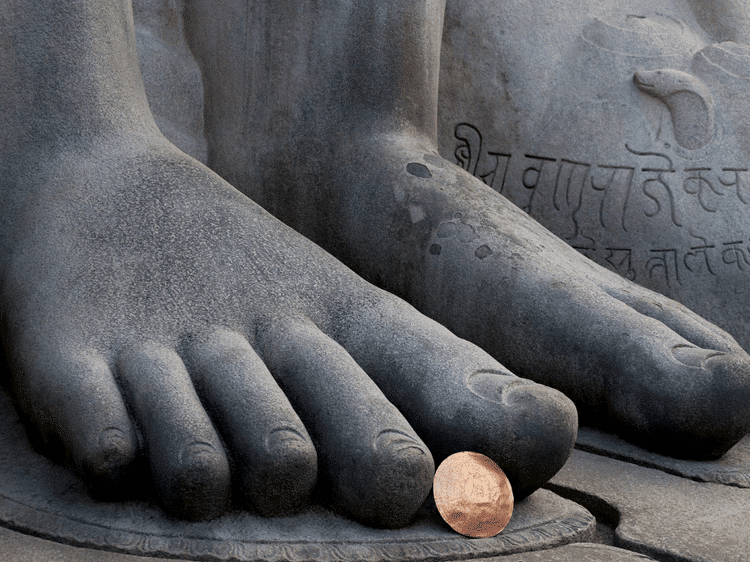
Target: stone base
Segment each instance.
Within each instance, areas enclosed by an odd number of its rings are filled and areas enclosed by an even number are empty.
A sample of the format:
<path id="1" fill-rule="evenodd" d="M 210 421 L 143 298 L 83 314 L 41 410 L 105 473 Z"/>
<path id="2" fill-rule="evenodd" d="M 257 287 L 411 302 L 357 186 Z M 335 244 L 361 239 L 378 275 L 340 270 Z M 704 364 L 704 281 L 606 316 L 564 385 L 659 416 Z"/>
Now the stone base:
<path id="1" fill-rule="evenodd" d="M 750 488 L 750 435 L 744 438 L 721 458 L 714 461 L 693 461 L 670 458 L 643 449 L 631 444 L 617 436 L 590 428 L 579 428 L 576 449 L 601 455 L 655 469 L 700 482 L 710 482 L 743 488 Z"/>
<path id="2" fill-rule="evenodd" d="M 614 528 L 614 546 L 650 556 L 658 560 L 689 562 L 747 562 L 750 551 L 750 490 L 713 483 L 702 483 L 607 457 L 576 450 L 566 465 L 546 487 L 587 507 L 600 518 L 608 521 Z"/>
<path id="3" fill-rule="evenodd" d="M 16 562 L 169 562 L 167 558 L 149 558 L 90 549 L 78 548 L 29 536 L 0 527 L 0 559 Z M 608 546 L 597 544 L 578 543 L 541 551 L 523 553 L 519 559 L 519 554 L 488 558 L 476 559 L 477 562 L 550 562 L 642 562 L 654 559 L 645 556 Z"/>
<path id="4" fill-rule="evenodd" d="M 168 518 L 157 505 L 142 493 L 141 498 L 122 502 L 102 503 L 92 499 L 79 479 L 66 468 L 52 463 L 32 449 L 8 395 L 3 390 L 0 398 L 0 525 L 24 533 L 74 546 L 136 555 L 223 561 L 329 560 L 408 561 L 487 557 L 548 548 L 589 539 L 594 533 L 595 519 L 587 510 L 546 490 L 540 490 L 516 506 L 510 523 L 500 535 L 487 539 L 469 539 L 455 533 L 443 522 L 429 499 L 409 528 L 394 530 L 373 529 L 352 522 L 320 506 L 313 506 L 295 517 L 263 518 L 237 508 L 211 522 L 189 523 Z"/>
<path id="5" fill-rule="evenodd" d="M 477 560 L 474 562 L 638 562 L 653 561 L 653 558 L 605 545 L 580 543 L 537 552 L 525 553 L 522 558 L 515 556 L 504 556 Z"/>

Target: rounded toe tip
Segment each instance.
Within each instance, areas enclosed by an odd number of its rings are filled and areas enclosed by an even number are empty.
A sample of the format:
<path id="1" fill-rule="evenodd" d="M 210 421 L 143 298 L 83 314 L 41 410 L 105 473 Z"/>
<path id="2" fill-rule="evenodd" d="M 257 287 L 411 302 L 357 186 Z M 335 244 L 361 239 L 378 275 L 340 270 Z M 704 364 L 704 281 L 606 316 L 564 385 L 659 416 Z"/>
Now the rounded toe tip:
<path id="1" fill-rule="evenodd" d="M 244 494 L 248 502 L 263 516 L 272 517 L 287 515 L 296 512 L 307 502 L 317 481 L 318 468 L 316 450 L 310 441 L 286 440 L 280 447 L 275 448 L 272 458 L 260 471 L 249 471 L 243 482 Z"/>
<path id="2" fill-rule="evenodd" d="M 511 411 L 512 438 L 506 450 L 497 452 L 502 461 L 490 455 L 505 472 L 511 483 L 516 501 L 525 498 L 552 478 L 566 463 L 574 447 L 578 429 L 578 412 L 572 401 L 559 391 L 539 384 L 530 384 L 515 387 L 508 398 Z"/>
<path id="3" fill-rule="evenodd" d="M 205 444 L 194 444 L 182 455 L 183 460 L 176 472 L 158 481 L 157 486 L 161 493 L 165 509 L 171 516 L 190 521 L 203 521 L 213 519 L 223 514 L 229 506 L 230 498 L 230 473 L 228 461 L 224 454 Z"/>
<path id="4" fill-rule="evenodd" d="M 341 486 L 338 491 L 334 491 L 334 504 L 347 515 L 363 523 L 376 527 L 394 529 L 408 525 L 430 492 L 435 471 L 435 467 L 431 452 L 422 444 L 415 443 L 410 446 L 394 446 L 365 465 L 370 469 L 360 470 L 354 476 L 352 484 Z M 350 493 L 346 493 L 343 489 L 348 489 Z"/>

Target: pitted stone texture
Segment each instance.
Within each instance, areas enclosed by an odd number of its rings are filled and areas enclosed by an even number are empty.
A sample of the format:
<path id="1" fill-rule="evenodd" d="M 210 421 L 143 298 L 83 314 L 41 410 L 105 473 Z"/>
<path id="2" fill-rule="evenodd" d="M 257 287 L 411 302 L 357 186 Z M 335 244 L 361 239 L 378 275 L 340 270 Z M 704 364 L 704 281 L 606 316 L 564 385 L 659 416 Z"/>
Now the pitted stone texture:
<path id="1" fill-rule="evenodd" d="M 501 534 L 493 538 L 474 540 L 457 535 L 441 520 L 430 498 L 410 527 L 398 530 L 381 530 L 362 526 L 319 506 L 314 506 L 293 517 L 264 518 L 236 509 L 211 522 L 189 523 L 168 518 L 154 503 L 147 499 L 115 503 L 96 502 L 87 494 L 83 485 L 72 473 L 32 451 L 6 392 L 0 393 L 0 504 L 0 524 L 21 531 L 77 546 L 141 555 L 199 559 L 252 561 L 295 560 L 447 560 L 466 557 L 492 556 L 552 547 L 591 538 L 596 520 L 585 509 L 546 490 L 540 490 L 516 506 L 511 522 Z"/>
<path id="2" fill-rule="evenodd" d="M 614 546 L 645 554 L 659 560 L 684 561 L 745 562 L 750 551 L 750 521 L 746 515 L 750 510 L 750 490 L 742 489 L 710 483 L 700 483 L 621 461 L 576 450 L 566 466 L 549 484 L 550 488 L 597 511 L 601 508 L 619 512 L 619 523 L 615 529 Z"/>
<path id="3" fill-rule="evenodd" d="M 602 455 L 647 467 L 700 482 L 709 482 L 742 488 L 750 488 L 750 435 L 744 438 L 721 458 L 713 461 L 696 461 L 676 459 L 650 452 L 628 442 L 617 436 L 591 428 L 580 428 L 576 445 L 577 449 L 587 452 Z"/>
<path id="4" fill-rule="evenodd" d="M 635 0 L 608 3 L 597 0 L 542 0 L 531 7 L 526 0 L 448 0 L 440 77 L 439 135 L 442 154 L 493 187 L 592 260 L 620 275 L 675 299 L 732 334 L 744 348 L 750 348 L 750 330 L 746 330 L 750 297 L 750 135 L 750 47 L 733 41 L 747 40 L 738 30 L 744 4 Z"/>

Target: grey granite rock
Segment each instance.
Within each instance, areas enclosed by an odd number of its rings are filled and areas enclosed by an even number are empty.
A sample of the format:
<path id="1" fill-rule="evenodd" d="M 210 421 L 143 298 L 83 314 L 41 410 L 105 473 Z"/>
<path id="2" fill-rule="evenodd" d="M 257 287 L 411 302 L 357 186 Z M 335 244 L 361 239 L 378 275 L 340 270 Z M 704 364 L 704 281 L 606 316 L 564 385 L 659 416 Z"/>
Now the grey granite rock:
<path id="1" fill-rule="evenodd" d="M 746 517 L 750 506 L 750 490 L 710 483 L 700 483 L 629 463 L 576 450 L 564 468 L 550 483 L 550 488 L 589 507 L 594 512 L 608 510 L 619 518 L 615 531 L 614 546 L 645 554 L 659 560 L 694 562 L 745 562 L 750 548 L 750 520 Z"/>
<path id="2" fill-rule="evenodd" d="M 395 297 L 368 284 L 328 254 L 278 221 L 204 166 L 176 148 L 159 131 L 150 112 L 138 66 L 134 22 L 129 0 L 11 0 L 0 3 L 0 269 L 0 328 L 17 406 L 38 449 L 73 467 L 96 495 L 131 494 L 134 476 L 155 488 L 154 497 L 172 518 L 196 521 L 216 520 L 234 504 L 264 515 L 284 515 L 306 507 L 314 490 L 316 501 L 358 522 L 388 529 L 408 525 L 428 495 L 435 470 L 431 450 L 442 457 L 465 449 L 488 453 L 509 475 L 519 500 L 537 489 L 563 465 L 573 447 L 577 425 L 576 407 L 560 392 L 514 376 L 478 347 L 457 337 Z M 148 11 L 179 17 L 179 3 L 140 3 Z M 181 36 L 179 22 L 158 31 L 162 40 Z M 185 528 L 179 520 L 169 521 L 170 537 L 182 537 Z"/>
<path id="3" fill-rule="evenodd" d="M 481 559 L 475 562 L 606 562 L 633 562 L 653 560 L 651 557 L 604 545 L 582 543 L 563 546 L 553 549 L 511 556 L 505 556 Z"/>
<path id="4" fill-rule="evenodd" d="M 107 551 L 76 547 L 47 540 L 0 527 L 0 555 L 5 560 L 15 562 L 168 562 L 166 558 L 152 558 L 144 559 L 143 557 Z"/>
<path id="5" fill-rule="evenodd" d="M 628 282 L 582 257 L 482 182 L 438 156 L 436 138 L 438 70 L 443 4 L 440 0 L 337 0 L 320 4 L 291 1 L 193 0 L 185 11 L 191 46 L 203 73 L 207 93 L 209 166 L 273 214 L 338 257 L 366 279 L 410 301 L 415 307 L 486 350 L 512 371 L 563 391 L 592 425 L 612 427 L 650 449 L 685 457 L 704 458 L 720 456 L 746 434 L 750 423 L 750 358 L 731 337 L 678 304 Z M 479 81 L 494 94 L 504 81 L 475 65 L 466 67 L 466 81 L 455 88 L 454 97 L 469 91 L 464 106 L 481 112 Z M 524 1 L 508 35 L 531 48 L 525 22 L 545 21 L 558 11 Z M 553 43 L 543 52 L 533 51 L 524 67 L 533 76 L 535 56 L 554 68 L 560 56 Z M 694 41 L 687 29 L 666 17 L 653 24 L 676 29 L 680 45 Z M 558 118 L 550 123 L 567 130 L 585 124 Z M 603 21 L 593 34 L 615 40 Z M 414 428 L 425 435 L 437 426 L 426 420 Z M 492 375 L 472 379 L 479 394 Z M 524 134 L 534 128 L 512 130 L 513 137 L 532 143 Z M 654 49 L 675 41 L 674 33 L 656 41 Z M 622 125 L 641 131 L 642 122 L 625 119 Z M 576 15 L 585 9 L 571 2 L 562 6 Z M 532 105 L 544 96 L 540 93 L 518 102 Z M 661 102 L 639 91 L 630 94 L 645 97 L 656 108 Z M 465 153 L 467 168 L 476 173 L 471 154 Z M 580 169 L 567 164 L 565 180 Z M 467 15 L 483 14 L 478 7 L 467 6 Z M 581 93 L 580 84 L 571 76 L 570 87 Z M 556 27 L 575 37 L 562 20 Z M 695 131 L 694 143 L 704 142 L 703 133 Z M 614 126 L 608 116 L 601 126 Z"/>
<path id="6" fill-rule="evenodd" d="M 584 427 L 579 429 L 576 449 L 602 455 L 656 469 L 679 476 L 701 482 L 710 482 L 743 488 L 750 488 L 750 436 L 747 436 L 720 458 L 712 461 L 696 461 L 676 459 L 643 449 L 627 442 L 615 435 Z"/>
<path id="7" fill-rule="evenodd" d="M 207 145 L 204 135 L 204 94 L 201 73 L 188 47 L 184 33 L 183 14 L 185 0 L 133 0 L 133 7 L 139 63 L 150 108 L 159 129 L 170 141 L 187 154 L 205 164 L 207 160 Z"/>
<path id="8" fill-rule="evenodd" d="M 457 535 L 443 522 L 431 498 L 410 526 L 400 530 L 373 529 L 356 523 L 321 507 L 311 507 L 294 516 L 266 518 L 235 508 L 212 522 L 188 523 L 166 517 L 144 489 L 128 501 L 102 502 L 92 499 L 79 479 L 68 470 L 52 463 L 32 450 L 6 392 L 0 392 L 0 525 L 74 546 L 147 556 L 161 556 L 197 559 L 253 561 L 356 560 L 388 561 L 447 560 L 468 556 L 475 557 L 542 549 L 591 538 L 596 521 L 585 509 L 546 490 L 540 490 L 515 506 L 513 517 L 504 531 L 495 538 L 476 540 Z M 18 537 L 10 539 L 0 531 L 0 555 L 6 546 L 25 553 L 55 551 L 50 545 L 35 546 L 29 539 Z"/>
<path id="9" fill-rule="evenodd" d="M 483 180 L 599 265 L 675 299 L 732 334 L 744 348 L 750 348 L 749 310 L 750 294 L 750 178 L 749 111 L 750 49 L 746 22 L 750 13 L 746 3 L 671 0 L 608 2 L 596 0 L 541 0 L 530 10 L 527 0 L 448 0 L 442 55 L 439 135 L 442 154 Z"/>
<path id="10" fill-rule="evenodd" d="M 137 556 L 98 550 L 78 548 L 49 541 L 5 529 L 0 526 L 0 554 L 15 562 L 167 562 L 168 559 Z M 580 543 L 534 552 L 505 556 L 475 559 L 477 562 L 635 562 L 653 559 L 648 557 L 608 546 Z"/>

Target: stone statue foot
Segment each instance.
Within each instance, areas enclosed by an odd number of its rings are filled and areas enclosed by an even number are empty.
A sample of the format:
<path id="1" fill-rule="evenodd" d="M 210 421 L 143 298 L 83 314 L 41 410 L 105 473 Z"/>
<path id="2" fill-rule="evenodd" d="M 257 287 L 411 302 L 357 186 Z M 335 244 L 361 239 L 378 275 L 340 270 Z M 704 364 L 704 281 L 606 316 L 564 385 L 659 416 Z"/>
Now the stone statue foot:
<path id="1" fill-rule="evenodd" d="M 602 266 L 677 301 L 731 334 L 743 348 L 750 351 L 750 282 L 750 238 L 750 179 L 748 133 L 750 124 L 750 46 L 733 42 L 714 43 L 727 38 L 718 33 L 708 38 L 686 4 L 669 1 L 587 2 L 573 10 L 561 0 L 547 0 L 535 4 L 541 12 L 522 26 L 517 21 L 529 13 L 525 0 L 451 0 L 447 9 L 440 82 L 440 150 L 530 214 L 537 221 Z M 747 9 L 748 3 L 690 1 L 698 17 L 716 26 L 737 25 L 737 30 L 750 30 L 736 12 Z M 501 88 L 494 88 L 500 72 L 507 77 Z"/>
<path id="2" fill-rule="evenodd" d="M 443 455 L 466 449 L 490 454 L 504 467 L 521 498 L 542 485 L 564 464 L 574 444 L 578 417 L 573 403 L 557 391 L 515 377 L 479 348 L 458 338 L 395 297 L 369 285 L 329 255 L 275 219 L 206 168 L 163 139 L 150 115 L 138 70 L 131 10 L 128 1 L 46 0 L 31 4 L 12 1 L 0 7 L 0 34 L 18 48 L 0 54 L 0 102 L 2 165 L 0 261 L 3 338 L 17 403 L 49 449 L 61 449 L 92 487 L 116 486 L 141 454 L 147 459 L 158 496 L 170 515 L 188 519 L 209 519 L 227 510 L 233 488 L 244 501 L 266 515 L 285 513 L 306 501 L 316 481 L 334 508 L 367 524 L 394 528 L 408 523 L 430 490 L 435 465 L 428 446 Z"/>
<path id="3" fill-rule="evenodd" d="M 744 436 L 750 426 L 750 358 L 730 336 L 677 303 L 634 284 L 586 259 L 473 176 L 438 157 L 433 144 L 417 138 L 394 136 L 354 142 L 335 160 L 346 163 L 325 179 L 334 183 L 337 175 L 353 182 L 336 186 L 349 200 L 340 206 L 339 224 L 343 227 L 334 234 L 347 243 L 328 247 L 360 274 L 414 304 L 420 310 L 486 350 L 515 373 L 561 390 L 576 403 L 583 422 L 619 432 L 642 446 L 679 457 L 718 458 Z M 358 172 L 378 162 L 373 180 Z"/>
<path id="4" fill-rule="evenodd" d="M 719 457 L 744 436 L 750 425 L 750 358 L 730 335 L 673 301 L 634 284 L 592 262 L 549 233 L 498 194 L 459 168 L 435 158 L 434 145 L 410 137 L 392 138 L 369 143 L 352 143 L 366 152 L 358 163 L 351 152 L 341 159 L 355 169 L 376 157 L 382 165 L 376 181 L 384 188 L 371 205 L 359 203 L 358 213 L 348 216 L 348 232 L 364 234 L 350 237 L 349 262 L 356 271 L 410 301 L 420 310 L 486 350 L 515 373 L 561 390 L 574 401 L 584 423 L 615 430 L 647 448 L 680 457 L 703 458 Z M 381 236 L 369 238 L 370 232 L 397 233 L 398 254 L 389 263 Z M 355 189 L 370 193 L 376 189 L 365 181 Z"/>
<path id="5" fill-rule="evenodd" d="M 672 301 L 640 288 L 591 263 L 483 183 L 438 156 L 435 130 L 442 2 L 435 0 L 389 0 L 386 5 L 360 0 L 338 0 L 336 10 L 310 4 L 288 10 L 264 8 L 264 1 L 247 11 L 239 0 L 226 0 L 219 16 L 208 1 L 194 0 L 189 13 L 193 51 L 203 71 L 208 97 L 210 167 L 295 229 L 323 246 L 368 280 L 407 299 L 415 307 L 486 350 L 516 373 L 559 389 L 573 399 L 586 422 L 619 431 L 643 446 L 677 456 L 700 458 L 721 456 L 750 428 L 750 358 L 730 336 Z M 294 69 L 280 78 L 276 68 Z M 488 378 L 476 377 L 476 389 Z"/>
<path id="6" fill-rule="evenodd" d="M 165 509 L 177 516 L 193 520 L 219 516 L 228 506 L 232 477 L 250 505 L 265 514 L 279 514 L 296 507 L 306 499 L 316 481 L 316 468 L 335 508 L 361 521 L 390 528 L 407 524 L 429 492 L 435 464 L 427 446 L 443 456 L 465 449 L 491 453 L 509 474 L 521 497 L 539 487 L 563 465 L 574 443 L 578 420 L 572 403 L 557 391 L 514 377 L 478 347 L 457 338 L 398 299 L 367 284 L 328 255 L 277 221 L 204 167 L 153 135 L 127 136 L 98 149 L 99 138 L 84 139 L 88 153 L 63 151 L 45 164 L 44 175 L 28 169 L 15 182 L 40 187 L 32 207 L 23 216 L 23 230 L 3 260 L 3 310 L 6 326 L 5 343 L 14 374 L 13 386 L 20 405 L 49 446 L 60 441 L 85 480 L 101 486 L 113 485 L 142 449 Z"/>

